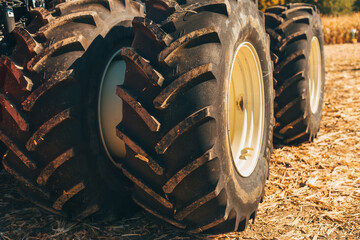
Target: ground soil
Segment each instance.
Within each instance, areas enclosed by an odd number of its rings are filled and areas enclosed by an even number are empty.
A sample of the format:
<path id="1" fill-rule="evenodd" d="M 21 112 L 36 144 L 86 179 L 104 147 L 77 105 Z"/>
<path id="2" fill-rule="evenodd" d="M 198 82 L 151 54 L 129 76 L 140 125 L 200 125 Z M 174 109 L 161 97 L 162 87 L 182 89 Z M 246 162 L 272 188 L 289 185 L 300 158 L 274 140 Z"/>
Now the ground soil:
<path id="1" fill-rule="evenodd" d="M 317 139 L 312 143 L 306 143 L 299 146 L 277 146 L 272 157 L 270 169 L 270 178 L 267 183 L 265 199 L 259 208 L 255 223 L 250 223 L 248 228 L 244 232 L 215 236 L 193 236 L 177 230 L 166 224 L 156 221 L 144 212 L 140 212 L 117 222 L 102 224 L 71 222 L 43 212 L 24 199 L 17 193 L 12 179 L 4 172 L 0 173 L 0 239 L 117 239 L 212 239 L 360 239 L 360 44 L 345 44 L 325 46 L 326 62 L 326 74 L 325 99 L 321 129 Z"/>

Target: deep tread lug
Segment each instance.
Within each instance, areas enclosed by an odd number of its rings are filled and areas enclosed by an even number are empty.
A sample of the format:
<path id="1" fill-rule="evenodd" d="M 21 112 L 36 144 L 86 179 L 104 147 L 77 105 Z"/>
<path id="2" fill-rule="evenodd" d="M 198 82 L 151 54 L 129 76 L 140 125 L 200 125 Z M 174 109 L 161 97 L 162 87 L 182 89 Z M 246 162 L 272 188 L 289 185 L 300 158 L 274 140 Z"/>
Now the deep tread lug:
<path id="1" fill-rule="evenodd" d="M 273 22 L 275 24 L 280 24 L 284 22 L 284 19 L 281 17 L 273 13 L 265 13 L 265 17 L 266 21 L 271 22 Z"/>
<path id="2" fill-rule="evenodd" d="M 80 182 L 70 189 L 68 191 L 64 191 L 62 195 L 57 198 L 53 205 L 53 208 L 57 210 L 61 210 L 66 202 L 67 202 L 81 191 L 85 189 L 85 186 L 83 182 Z"/>
<path id="3" fill-rule="evenodd" d="M 162 86 L 164 79 L 164 77 L 151 66 L 148 61 L 143 58 L 129 48 L 123 48 L 123 49 L 121 53 L 122 57 L 124 57 L 127 62 L 127 64 L 130 62 L 136 66 L 141 72 L 149 81 L 153 86 Z"/>
<path id="4" fill-rule="evenodd" d="M 303 132 L 291 138 L 285 139 L 287 140 L 283 140 L 285 141 L 283 142 L 287 144 L 297 140 L 298 139 L 306 135 L 307 134 L 309 133 L 305 132 L 307 131 Z"/>
<path id="5" fill-rule="evenodd" d="M 291 18 L 291 19 L 284 22 L 280 25 L 278 26 L 276 30 L 282 33 L 284 32 L 287 27 L 293 23 L 298 22 L 303 22 L 309 24 L 310 22 L 310 17 L 308 16 L 299 16 L 297 17 Z"/>
<path id="6" fill-rule="evenodd" d="M 126 176 L 132 181 L 139 187 L 152 197 L 159 203 L 165 207 L 169 209 L 171 209 L 173 208 L 173 204 L 146 185 L 141 180 L 137 178 L 132 174 L 123 166 L 121 168 L 125 176 Z"/>
<path id="7" fill-rule="evenodd" d="M 303 116 L 300 117 L 292 122 L 281 128 L 278 132 L 281 134 L 285 134 L 289 129 L 293 128 L 293 126 L 294 126 L 303 121 L 304 121 L 305 117 Z"/>
<path id="8" fill-rule="evenodd" d="M 299 97 L 290 102 L 283 107 L 276 113 L 276 117 L 279 118 L 283 116 L 287 111 L 293 107 L 293 106 L 301 101 L 302 98 L 303 100 L 303 96 L 302 96 L 300 97 Z"/>
<path id="9" fill-rule="evenodd" d="M 172 56 L 173 55 L 174 55 L 177 49 L 185 46 L 190 42 L 203 36 L 211 34 L 215 34 L 217 39 L 220 43 L 220 39 L 217 33 L 216 28 L 215 26 L 211 26 L 209 27 L 203 28 L 189 33 L 179 38 L 175 41 L 171 43 L 168 47 L 161 51 L 158 57 L 158 61 L 161 63 L 167 63 Z"/>
<path id="10" fill-rule="evenodd" d="M 60 41 L 49 47 L 44 49 L 41 53 L 37 55 L 29 61 L 27 65 L 27 69 L 32 72 L 38 72 L 43 66 L 45 61 L 50 57 L 56 52 L 61 50 L 62 48 L 71 46 L 74 52 L 76 50 L 84 51 L 87 47 L 89 44 L 86 39 L 85 39 L 80 35 L 79 35 L 75 37 L 71 37 Z"/>
<path id="11" fill-rule="evenodd" d="M 160 26 L 155 23 L 149 19 L 147 18 L 139 17 L 135 17 L 132 23 L 134 28 L 138 31 L 141 29 L 150 33 L 153 39 L 163 48 L 167 47 L 171 42 L 173 40 L 171 36 L 161 29 Z"/>
<path id="12" fill-rule="evenodd" d="M 21 90 L 26 91 L 31 91 L 33 84 L 34 83 L 30 80 L 25 78 L 21 71 L 17 68 L 17 67 L 10 59 L 3 55 L 0 58 L 0 66 L 1 68 L 5 68 L 5 72 L 6 71 L 12 75 L 17 82 Z"/>
<path id="13" fill-rule="evenodd" d="M 55 128 L 62 123 L 67 120 L 71 119 L 72 117 L 71 109 L 66 109 L 53 117 L 47 121 L 34 132 L 34 133 L 29 139 L 26 144 L 26 148 L 30 151 L 34 151 L 38 145 L 42 143 L 44 140 L 46 135 Z"/>
<path id="14" fill-rule="evenodd" d="M 279 74 L 284 67 L 285 67 L 292 62 L 298 59 L 299 58 L 305 58 L 305 51 L 306 50 L 302 49 L 298 51 L 291 54 L 292 55 L 287 56 L 287 58 L 280 62 L 279 62 L 274 71 L 275 74 Z"/>
<path id="15" fill-rule="evenodd" d="M 298 32 L 294 33 L 283 39 L 277 48 L 278 48 L 278 51 L 282 51 L 285 46 L 291 42 L 297 40 L 303 39 L 307 39 L 307 36 L 305 31 L 301 31 L 303 32 Z"/>
<path id="16" fill-rule="evenodd" d="M 12 176 L 31 190 L 36 192 L 40 194 L 43 198 L 48 199 L 50 198 L 50 194 L 46 192 L 32 183 L 32 182 L 24 177 L 14 169 L 8 165 L 7 161 L 5 160 L 2 162 L 5 170 L 12 175 Z"/>
<path id="17" fill-rule="evenodd" d="M 275 96 L 278 97 L 283 93 L 283 91 L 296 82 L 297 82 L 305 78 L 305 74 L 303 70 L 295 75 L 287 79 L 281 86 L 276 89 L 276 93 Z"/>
<path id="18" fill-rule="evenodd" d="M 155 108 L 160 109 L 164 109 L 169 106 L 170 103 L 190 85 L 196 84 L 196 82 L 200 81 L 202 76 L 206 74 L 210 74 L 212 76 L 207 79 L 215 78 L 211 71 L 212 71 L 212 64 L 206 64 L 193 69 L 177 78 L 161 91 L 159 95 L 153 101 Z"/>
<path id="19" fill-rule="evenodd" d="M 164 221 L 181 229 L 185 229 L 187 227 L 181 223 L 180 223 L 169 218 L 167 218 L 158 213 L 156 210 L 152 209 L 141 202 L 135 197 L 133 197 L 134 202 L 147 211 L 156 217 Z"/>
<path id="20" fill-rule="evenodd" d="M 36 169 L 37 167 L 36 163 L 21 150 L 19 146 L 15 143 L 0 129 L 0 139 L 14 154 L 18 156 L 18 157 L 25 165 L 26 166 L 31 169 Z"/>
<path id="21" fill-rule="evenodd" d="M 212 149 L 208 151 L 205 154 L 191 162 L 179 171 L 172 176 L 163 186 L 162 188 L 164 192 L 168 194 L 172 193 L 176 186 L 180 183 L 189 175 L 194 171 L 206 163 L 216 158 L 214 151 Z"/>
<path id="22" fill-rule="evenodd" d="M 29 52 L 29 54 L 33 56 L 37 54 L 42 50 L 42 46 L 37 42 L 34 39 L 29 32 L 25 29 L 21 27 L 15 27 L 15 28 L 12 32 L 15 36 L 17 40 L 18 41 L 22 41 L 23 46 L 26 46 Z"/>
<path id="23" fill-rule="evenodd" d="M 0 92 L 0 104 L 7 113 L 11 116 L 18 126 L 22 131 L 28 131 L 29 129 L 29 124 L 27 120 L 24 117 L 22 113 L 18 108 L 14 102 L 12 102 L 6 94 L 1 91 Z"/>
<path id="24" fill-rule="evenodd" d="M 201 197 L 176 213 L 174 217 L 176 220 L 181 221 L 185 219 L 186 217 L 204 204 L 217 197 L 220 193 L 222 189 L 215 187 L 217 188 L 213 191 Z"/>
<path id="25" fill-rule="evenodd" d="M 74 157 L 75 156 L 74 149 L 72 148 L 67 151 L 56 158 L 52 161 L 46 166 L 42 170 L 38 177 L 36 182 L 40 185 L 42 186 L 46 185 L 46 184 L 48 180 L 51 176 L 57 169 L 58 168 L 67 161 Z"/>
<path id="26" fill-rule="evenodd" d="M 194 113 L 182 121 L 165 134 L 165 135 L 157 144 L 155 148 L 156 152 L 159 154 L 164 154 L 168 148 L 172 145 L 173 142 L 183 134 L 188 131 L 197 124 L 208 119 L 211 119 L 211 112 L 210 107 L 206 107 Z"/>
<path id="27" fill-rule="evenodd" d="M 128 91 L 128 90 L 121 86 L 117 86 L 116 90 L 116 94 L 132 108 L 144 122 L 149 128 L 150 130 L 154 132 L 158 132 L 161 126 L 158 120 L 153 116 L 142 106 L 140 102 L 135 99 Z"/>
<path id="28" fill-rule="evenodd" d="M 43 38 L 48 38 L 51 31 L 55 30 L 54 29 L 71 22 L 81 21 L 95 26 L 100 24 L 101 21 L 98 15 L 95 11 L 80 11 L 82 12 L 73 13 L 57 18 L 57 19 L 50 22 L 46 25 L 40 28 L 38 32 L 37 31 L 37 35 Z"/>
<path id="29" fill-rule="evenodd" d="M 154 160 L 137 144 L 127 136 L 124 130 L 121 126 L 117 126 L 116 133 L 118 137 L 124 141 L 126 145 L 130 148 L 137 154 L 135 157 L 142 161 L 143 161 L 158 175 L 162 175 L 164 172 L 164 168 L 158 163 Z"/>
<path id="30" fill-rule="evenodd" d="M 72 79 L 71 75 L 73 71 L 71 70 L 67 70 L 69 71 L 61 72 L 56 72 L 58 73 L 54 76 L 53 76 L 47 81 L 34 90 L 22 103 L 23 109 L 26 111 L 31 111 L 31 110 L 34 106 L 40 97 L 47 93 L 50 90 L 57 85 L 62 82 L 69 81 L 73 80 Z"/>
<path id="31" fill-rule="evenodd" d="M 225 216 L 214 220 L 209 223 L 195 229 L 189 231 L 190 233 L 197 234 L 205 231 L 220 224 L 225 222 L 227 220 L 228 216 L 226 213 Z"/>

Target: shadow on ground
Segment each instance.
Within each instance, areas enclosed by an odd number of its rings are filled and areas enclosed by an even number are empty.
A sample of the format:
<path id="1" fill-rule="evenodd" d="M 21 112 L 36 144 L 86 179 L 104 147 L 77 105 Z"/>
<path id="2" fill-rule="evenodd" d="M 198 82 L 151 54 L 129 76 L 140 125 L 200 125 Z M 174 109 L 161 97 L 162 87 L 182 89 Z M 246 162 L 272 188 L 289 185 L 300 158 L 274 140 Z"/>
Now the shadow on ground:
<path id="1" fill-rule="evenodd" d="M 62 218 L 43 211 L 26 200 L 18 193 L 13 179 L 4 171 L 0 169 L 0 239 L 57 239 L 150 239 L 154 240 L 167 239 L 198 239 L 199 237 L 186 234 L 168 225 L 155 221 L 144 212 L 140 212 L 130 218 L 126 218 L 119 221 L 105 224 L 96 224 L 89 222 L 72 222 Z"/>

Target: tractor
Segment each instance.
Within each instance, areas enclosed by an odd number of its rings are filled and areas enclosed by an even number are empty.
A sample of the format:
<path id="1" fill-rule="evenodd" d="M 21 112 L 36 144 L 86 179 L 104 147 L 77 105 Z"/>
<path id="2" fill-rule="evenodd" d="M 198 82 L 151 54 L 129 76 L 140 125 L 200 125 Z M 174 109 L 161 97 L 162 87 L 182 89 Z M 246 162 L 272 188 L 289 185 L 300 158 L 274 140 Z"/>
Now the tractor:
<path id="1" fill-rule="evenodd" d="M 17 180 L 21 194 L 46 211 L 71 219 L 109 220 L 118 218 L 138 205 L 157 218 L 191 233 L 221 233 L 244 230 L 251 219 L 255 219 L 257 210 L 264 197 L 265 182 L 269 177 L 269 163 L 274 144 L 298 144 L 313 140 L 319 131 L 324 93 L 324 44 L 320 13 L 316 7 L 308 4 L 292 4 L 270 7 L 265 12 L 259 11 L 257 0 L 148 0 L 141 2 L 130 0 L 72 0 L 68 1 L 42 0 L 6 0 L 1 2 L 0 65 L 0 119 L 1 163 L 4 169 Z"/>

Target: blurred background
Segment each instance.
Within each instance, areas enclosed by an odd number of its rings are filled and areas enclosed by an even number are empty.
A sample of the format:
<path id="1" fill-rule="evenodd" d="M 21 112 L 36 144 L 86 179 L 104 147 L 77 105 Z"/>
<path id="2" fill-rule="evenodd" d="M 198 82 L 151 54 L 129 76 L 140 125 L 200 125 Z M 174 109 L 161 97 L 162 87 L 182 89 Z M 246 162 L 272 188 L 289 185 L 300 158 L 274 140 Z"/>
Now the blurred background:
<path id="1" fill-rule="evenodd" d="M 334 44 L 351 43 L 360 42 L 360 0 L 259 0 L 259 9 L 264 11 L 268 8 L 275 5 L 280 5 L 290 3 L 299 3 L 299 2 L 312 4 L 317 5 L 322 15 L 322 19 L 325 41 L 326 44 Z"/>

